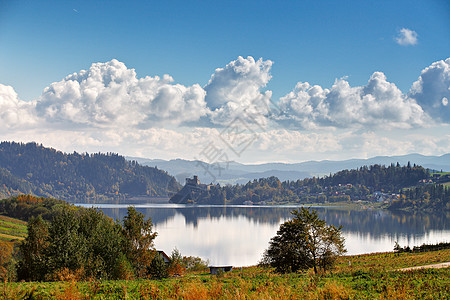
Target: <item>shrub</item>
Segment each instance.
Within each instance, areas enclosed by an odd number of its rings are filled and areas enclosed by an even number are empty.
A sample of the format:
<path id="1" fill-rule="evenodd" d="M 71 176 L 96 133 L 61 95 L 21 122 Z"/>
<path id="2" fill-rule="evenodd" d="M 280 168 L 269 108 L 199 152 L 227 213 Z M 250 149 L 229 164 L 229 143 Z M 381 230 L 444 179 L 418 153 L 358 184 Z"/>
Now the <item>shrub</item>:
<path id="1" fill-rule="evenodd" d="M 151 262 L 149 268 L 148 272 L 149 276 L 153 279 L 158 279 L 167 278 L 168 276 L 168 270 L 166 265 L 163 259 L 160 255 L 155 255 L 155 256 Z"/>

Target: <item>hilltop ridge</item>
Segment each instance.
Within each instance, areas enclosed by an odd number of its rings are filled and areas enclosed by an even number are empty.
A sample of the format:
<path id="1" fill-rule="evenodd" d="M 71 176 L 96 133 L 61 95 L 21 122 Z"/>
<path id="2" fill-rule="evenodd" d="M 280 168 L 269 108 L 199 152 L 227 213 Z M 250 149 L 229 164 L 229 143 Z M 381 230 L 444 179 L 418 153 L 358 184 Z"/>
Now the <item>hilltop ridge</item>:
<path id="1" fill-rule="evenodd" d="M 32 194 L 38 196 L 52 197 L 69 201 L 92 201 L 119 199 L 136 196 L 159 197 L 170 197 L 172 191 L 177 190 L 179 186 L 175 179 L 166 172 L 156 168 L 141 165 L 135 161 L 129 161 L 119 154 L 111 153 L 80 154 L 76 152 L 69 154 L 34 143 L 1 142 L 0 147 L 0 197 L 4 198 L 20 194 Z"/>

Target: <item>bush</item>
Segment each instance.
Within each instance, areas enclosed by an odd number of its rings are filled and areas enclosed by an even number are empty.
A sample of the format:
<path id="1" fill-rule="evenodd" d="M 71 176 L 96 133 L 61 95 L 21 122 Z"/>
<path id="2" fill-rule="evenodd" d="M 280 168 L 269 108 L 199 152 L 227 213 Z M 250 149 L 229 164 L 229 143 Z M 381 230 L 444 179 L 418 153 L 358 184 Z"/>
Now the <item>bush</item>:
<path id="1" fill-rule="evenodd" d="M 182 258 L 181 254 L 177 248 L 176 248 L 172 251 L 171 255 L 171 259 L 168 266 L 168 272 L 169 276 L 180 276 L 184 274 L 185 270 L 185 269 L 182 264 Z"/>
<path id="2" fill-rule="evenodd" d="M 188 256 L 183 256 L 182 261 L 181 263 L 184 268 L 189 271 L 202 271 L 208 267 L 209 263 L 209 261 L 203 261 L 200 257 Z"/>
<path id="3" fill-rule="evenodd" d="M 151 261 L 148 273 L 151 279 L 158 279 L 167 278 L 169 274 L 168 275 L 168 270 L 166 264 L 163 259 L 159 254 L 156 254 L 152 261 Z"/>

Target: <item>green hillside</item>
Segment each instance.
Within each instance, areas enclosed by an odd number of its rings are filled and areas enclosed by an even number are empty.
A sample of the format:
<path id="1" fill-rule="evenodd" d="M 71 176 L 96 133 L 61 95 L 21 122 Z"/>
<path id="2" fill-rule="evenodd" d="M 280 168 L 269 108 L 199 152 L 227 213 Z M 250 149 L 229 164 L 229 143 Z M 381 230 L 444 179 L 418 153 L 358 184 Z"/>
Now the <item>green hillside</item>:
<path id="1" fill-rule="evenodd" d="M 175 179 L 166 172 L 159 169 L 141 165 L 134 161 L 127 161 L 124 157 L 114 153 L 104 154 L 100 153 L 90 154 L 86 153 L 80 154 L 76 152 L 69 154 L 34 143 L 27 144 L 10 142 L 1 142 L 0 147 L 0 199 L 21 194 L 32 194 L 38 196 L 52 197 L 69 201 L 82 200 L 99 200 L 118 199 L 135 196 L 168 197 L 172 191 L 178 189 L 178 184 Z"/>
<path id="2" fill-rule="evenodd" d="M 27 223 L 24 221 L 9 217 L 0 214 L 0 240 L 7 241 L 9 242 L 15 240 L 22 240 L 26 237 L 27 233 Z"/>

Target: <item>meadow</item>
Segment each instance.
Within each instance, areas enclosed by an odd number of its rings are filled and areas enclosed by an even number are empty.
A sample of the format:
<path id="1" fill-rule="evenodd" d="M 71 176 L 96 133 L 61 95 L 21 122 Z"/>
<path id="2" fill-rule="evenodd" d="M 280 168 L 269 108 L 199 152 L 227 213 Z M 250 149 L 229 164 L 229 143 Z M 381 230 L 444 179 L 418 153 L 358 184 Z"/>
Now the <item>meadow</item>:
<path id="1" fill-rule="evenodd" d="M 26 282 L 12 283 L 6 282 L 0 284 L 0 298 L 5 299 L 166 299 L 446 299 L 450 297 L 450 268 L 407 271 L 395 271 L 401 268 L 431 264 L 450 261 L 450 249 L 420 253 L 380 253 L 352 256 L 344 256 L 339 259 L 334 270 L 315 276 L 311 270 L 302 273 L 278 274 L 269 268 L 255 267 L 237 268 L 230 272 L 211 276 L 207 271 L 187 273 L 182 276 L 159 280 L 104 281 L 98 280 L 79 282 Z"/>
<path id="2" fill-rule="evenodd" d="M 26 237 L 27 233 L 27 222 L 5 216 L 0 214 L 0 240 L 10 242 L 14 240 L 22 240 Z"/>

